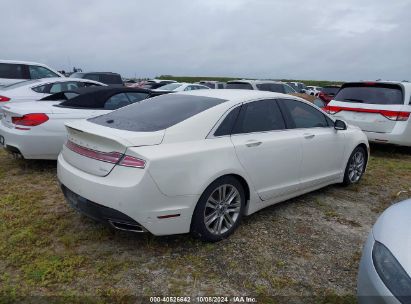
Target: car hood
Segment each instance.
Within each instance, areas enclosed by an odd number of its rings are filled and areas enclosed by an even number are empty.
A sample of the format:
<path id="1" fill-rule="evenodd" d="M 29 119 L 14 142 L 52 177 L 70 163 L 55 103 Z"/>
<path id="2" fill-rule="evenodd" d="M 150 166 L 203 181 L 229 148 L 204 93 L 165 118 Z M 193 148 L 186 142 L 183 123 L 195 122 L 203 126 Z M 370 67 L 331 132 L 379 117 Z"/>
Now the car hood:
<path id="1" fill-rule="evenodd" d="M 397 259 L 407 273 L 411 276 L 411 231 L 410 227 L 411 221 L 411 199 L 398 203 L 385 210 L 379 218 L 373 228 L 373 235 L 375 240 L 385 245 Z"/>

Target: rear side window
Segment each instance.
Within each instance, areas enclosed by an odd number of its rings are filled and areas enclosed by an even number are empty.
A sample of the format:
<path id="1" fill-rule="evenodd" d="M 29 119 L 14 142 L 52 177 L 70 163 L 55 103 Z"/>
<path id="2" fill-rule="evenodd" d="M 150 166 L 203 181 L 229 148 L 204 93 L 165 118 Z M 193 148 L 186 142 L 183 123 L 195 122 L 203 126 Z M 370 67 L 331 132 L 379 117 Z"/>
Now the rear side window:
<path id="1" fill-rule="evenodd" d="M 0 78 L 17 79 L 25 79 L 28 77 L 24 77 L 24 69 L 23 65 L 17 64 L 12 64 L 0 63 Z"/>
<path id="2" fill-rule="evenodd" d="M 342 102 L 360 103 L 367 104 L 379 104 L 383 105 L 398 104 L 404 104 L 404 99 L 402 90 L 400 86 L 393 84 L 371 83 L 373 84 L 359 83 L 353 83 L 344 85 L 337 94 L 334 99 L 335 100 Z"/>
<path id="3" fill-rule="evenodd" d="M 147 98 L 148 94 L 147 93 L 131 92 L 126 93 L 126 94 L 129 99 L 131 103 L 137 102 Z"/>
<path id="4" fill-rule="evenodd" d="M 59 75 L 44 67 L 38 66 L 29 66 L 29 71 L 31 79 L 37 79 L 55 77 L 59 77 Z"/>
<path id="5" fill-rule="evenodd" d="M 285 129 L 285 123 L 280 110 L 279 106 L 275 100 L 260 100 L 258 101 L 251 102 L 242 106 L 241 111 L 234 127 L 233 134 L 245 133 L 260 132 Z"/>
<path id="6" fill-rule="evenodd" d="M 107 110 L 113 110 L 118 109 L 125 106 L 129 104 L 130 102 L 126 94 L 125 93 L 122 93 L 114 95 L 107 100 L 104 105 L 104 109 Z"/>
<path id="7" fill-rule="evenodd" d="M 214 136 L 220 136 L 229 135 L 231 134 L 240 111 L 241 107 L 236 107 L 235 109 L 231 110 L 229 114 L 225 117 L 223 121 L 218 128 L 214 134 Z"/>
<path id="8" fill-rule="evenodd" d="M 222 99 L 206 97 L 175 94 L 168 94 L 153 98 L 147 99 L 111 113 L 93 118 L 87 119 L 91 122 L 101 125 L 117 129 L 139 132 L 152 132 L 166 129 L 208 109 L 227 101 Z"/>
<path id="9" fill-rule="evenodd" d="M 226 84 L 226 89 L 238 89 L 249 90 L 253 90 L 253 88 L 251 84 L 243 82 L 231 82 Z"/>
<path id="10" fill-rule="evenodd" d="M 310 128 L 325 127 L 329 127 L 329 123 L 327 120 L 325 115 L 314 107 L 302 102 L 294 100 L 288 99 L 279 100 L 281 108 L 286 116 L 287 122 L 287 126 L 289 129 L 300 128 Z"/>
<path id="11" fill-rule="evenodd" d="M 48 85 L 43 85 L 41 86 L 33 87 L 32 90 L 38 93 L 46 93 L 46 89 Z"/>

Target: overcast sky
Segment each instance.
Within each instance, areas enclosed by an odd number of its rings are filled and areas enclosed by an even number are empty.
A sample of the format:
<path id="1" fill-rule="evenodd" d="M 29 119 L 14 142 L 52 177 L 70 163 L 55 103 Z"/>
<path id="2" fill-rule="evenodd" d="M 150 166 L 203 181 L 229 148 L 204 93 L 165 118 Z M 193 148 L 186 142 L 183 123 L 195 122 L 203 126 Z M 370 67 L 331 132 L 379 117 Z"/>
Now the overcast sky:
<path id="1" fill-rule="evenodd" d="M 108 71 L 119 72 L 124 76 L 151 77 L 164 74 L 186 76 L 214 76 L 332 80 L 390 79 L 395 80 L 411 79 L 411 0 L 341 0 L 337 1 L 323 0 L 154 0 L 147 1 L 131 0 L 114 1 L 110 0 L 38 0 L 34 1 L 0 0 L 1 13 L 0 58 L 34 61 L 45 63 L 55 68 L 68 70 L 75 66 L 87 71 Z"/>

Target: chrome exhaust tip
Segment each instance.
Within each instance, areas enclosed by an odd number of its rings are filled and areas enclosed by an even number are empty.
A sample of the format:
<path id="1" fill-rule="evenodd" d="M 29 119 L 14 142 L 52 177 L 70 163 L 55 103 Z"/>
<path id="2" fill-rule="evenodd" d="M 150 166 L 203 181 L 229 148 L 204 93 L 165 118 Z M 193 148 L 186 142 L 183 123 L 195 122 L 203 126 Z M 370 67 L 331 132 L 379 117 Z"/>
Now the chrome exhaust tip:
<path id="1" fill-rule="evenodd" d="M 109 220 L 109 224 L 114 228 L 118 230 L 126 231 L 131 232 L 139 233 L 143 233 L 147 232 L 141 225 L 133 224 L 134 223 L 121 222 Z"/>

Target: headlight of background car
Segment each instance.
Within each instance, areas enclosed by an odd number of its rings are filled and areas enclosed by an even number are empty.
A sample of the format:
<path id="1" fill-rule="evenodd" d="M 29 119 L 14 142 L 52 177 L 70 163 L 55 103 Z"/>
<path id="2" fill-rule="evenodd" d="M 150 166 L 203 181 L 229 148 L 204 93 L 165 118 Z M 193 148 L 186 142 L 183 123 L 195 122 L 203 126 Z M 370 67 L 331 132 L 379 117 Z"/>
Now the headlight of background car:
<path id="1" fill-rule="evenodd" d="M 394 296 L 403 304 L 411 304 L 411 279 L 396 259 L 388 249 L 382 244 L 378 242 L 375 242 L 373 247 L 372 256 L 375 268 L 381 279 Z"/>

